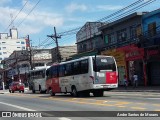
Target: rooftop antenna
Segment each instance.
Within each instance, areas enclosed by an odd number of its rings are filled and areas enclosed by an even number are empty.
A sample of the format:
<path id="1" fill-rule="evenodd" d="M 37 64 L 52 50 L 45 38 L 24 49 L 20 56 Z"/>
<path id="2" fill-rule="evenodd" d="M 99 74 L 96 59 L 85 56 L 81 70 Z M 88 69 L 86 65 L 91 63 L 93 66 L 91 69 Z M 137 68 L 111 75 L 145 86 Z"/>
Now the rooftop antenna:
<path id="1" fill-rule="evenodd" d="M 14 28 L 14 23 L 13 18 L 13 14 L 12 13 L 10 14 L 11 20 L 11 28 Z"/>

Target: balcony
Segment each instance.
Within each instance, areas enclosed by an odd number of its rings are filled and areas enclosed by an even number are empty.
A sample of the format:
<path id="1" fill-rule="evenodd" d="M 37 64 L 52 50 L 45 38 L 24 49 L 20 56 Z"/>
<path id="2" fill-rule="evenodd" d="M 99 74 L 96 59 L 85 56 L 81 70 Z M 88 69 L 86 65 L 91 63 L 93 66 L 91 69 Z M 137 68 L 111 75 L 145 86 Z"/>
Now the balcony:
<path id="1" fill-rule="evenodd" d="M 104 48 L 104 49 L 108 49 L 117 48 L 129 45 L 133 44 L 137 44 L 139 42 L 139 38 L 137 37 L 130 37 L 132 38 L 128 38 L 122 41 L 120 41 L 113 43 L 108 43 Z"/>
<path id="2" fill-rule="evenodd" d="M 160 46 L 160 27 L 157 27 L 156 31 L 153 33 L 152 33 L 149 31 L 148 31 L 143 34 L 143 38 L 141 40 L 141 46 L 144 48 L 156 47 Z"/>

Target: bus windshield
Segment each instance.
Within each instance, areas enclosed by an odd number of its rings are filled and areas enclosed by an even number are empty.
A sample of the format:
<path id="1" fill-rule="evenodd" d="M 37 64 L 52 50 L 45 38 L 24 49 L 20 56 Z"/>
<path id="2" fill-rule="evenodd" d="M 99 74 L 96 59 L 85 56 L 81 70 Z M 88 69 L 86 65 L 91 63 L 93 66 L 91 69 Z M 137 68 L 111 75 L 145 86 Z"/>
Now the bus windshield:
<path id="1" fill-rule="evenodd" d="M 93 70 L 96 72 L 100 72 L 100 70 L 107 70 L 116 71 L 116 67 L 114 59 L 111 57 L 96 57 L 96 64 L 95 61 L 95 57 L 93 57 Z"/>
<path id="2" fill-rule="evenodd" d="M 45 78 L 45 70 L 38 70 L 40 71 L 35 71 L 31 72 L 31 76 L 29 76 L 33 79 L 40 79 Z"/>

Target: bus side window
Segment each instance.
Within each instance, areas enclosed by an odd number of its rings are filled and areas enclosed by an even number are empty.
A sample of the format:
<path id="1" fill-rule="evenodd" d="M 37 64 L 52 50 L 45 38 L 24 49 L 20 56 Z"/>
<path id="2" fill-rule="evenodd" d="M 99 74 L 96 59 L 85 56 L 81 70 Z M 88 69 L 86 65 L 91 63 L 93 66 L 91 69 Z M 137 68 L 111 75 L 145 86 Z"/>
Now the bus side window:
<path id="1" fill-rule="evenodd" d="M 54 66 L 53 65 L 50 69 L 49 74 L 49 78 L 52 78 L 53 76 L 53 70 Z"/>
<path id="2" fill-rule="evenodd" d="M 65 73 L 65 66 L 64 65 L 60 65 L 59 68 L 59 77 L 63 77 Z"/>
<path id="3" fill-rule="evenodd" d="M 81 70 L 80 61 L 76 61 L 78 62 L 74 62 L 73 65 L 73 73 L 74 75 L 81 74 Z"/>
<path id="4" fill-rule="evenodd" d="M 51 69 L 51 78 L 58 77 L 58 66 L 53 66 Z"/>
<path id="5" fill-rule="evenodd" d="M 56 66 L 57 70 L 56 76 L 59 77 L 59 66 Z"/>
<path id="6" fill-rule="evenodd" d="M 66 71 L 65 76 L 67 76 L 74 74 L 73 73 L 72 66 L 74 65 L 72 63 L 68 63 L 67 65 L 66 63 L 66 69 L 65 73 Z"/>
<path id="7" fill-rule="evenodd" d="M 82 60 L 81 63 L 81 74 L 89 73 L 88 72 L 88 59 L 86 60 Z"/>

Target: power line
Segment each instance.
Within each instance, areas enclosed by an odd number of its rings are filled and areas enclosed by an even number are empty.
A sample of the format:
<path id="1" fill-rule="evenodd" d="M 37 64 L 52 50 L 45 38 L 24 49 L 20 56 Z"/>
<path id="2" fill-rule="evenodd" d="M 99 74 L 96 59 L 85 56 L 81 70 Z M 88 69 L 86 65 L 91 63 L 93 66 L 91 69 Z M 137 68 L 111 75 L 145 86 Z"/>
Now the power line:
<path id="1" fill-rule="evenodd" d="M 121 16 L 124 15 L 122 16 L 126 15 L 127 12 L 130 13 L 131 13 L 131 11 L 126 11 L 127 10 L 131 8 L 132 8 L 132 11 L 133 13 L 133 9 L 138 9 L 143 8 L 139 6 L 144 6 L 143 7 L 147 5 L 148 4 L 152 3 L 153 2 L 157 0 L 146 0 L 148 1 L 144 0 L 139 0 L 135 2 L 124 8 L 123 8 L 120 10 L 112 14 L 100 19 L 101 20 L 95 21 L 97 22 L 101 22 L 105 20 L 106 19 L 113 18 L 111 17 L 118 18 L 118 15 L 117 17 L 113 17 L 115 16 L 119 14 L 119 13 L 122 13 L 122 14 L 121 15 Z M 81 27 L 76 28 L 68 31 L 67 31 L 59 33 L 57 33 L 63 36 L 75 34 L 79 31 L 80 28 L 83 28 Z M 90 28 L 92 29 L 95 27 Z M 139 4 L 141 5 L 137 6 Z M 139 3 L 143 3 L 141 4 Z M 131 7 L 135 7 L 133 8 Z M 137 8 L 138 7 L 140 8 Z M 122 12 L 125 12 L 123 13 Z"/>
<path id="2" fill-rule="evenodd" d="M 50 39 L 51 38 L 47 38 L 41 42 L 38 47 L 40 47 Z"/>
<path id="3" fill-rule="evenodd" d="M 139 5 L 134 8 L 130 9 L 130 10 L 115 17 L 107 21 L 109 23 L 113 22 L 118 19 L 124 18 L 123 17 L 128 15 L 133 12 L 147 5 L 152 3 L 153 2 L 157 0 L 148 0 L 148 1 Z M 122 18 L 120 18 L 120 17 L 121 17 Z M 105 22 L 106 22 L 106 21 L 105 20 Z"/>
<path id="4" fill-rule="evenodd" d="M 114 16 L 132 7 L 146 0 L 139 0 L 135 2 L 124 8 L 123 8 L 120 10 L 110 15 L 100 19 L 100 20 L 95 21 L 97 22 L 101 22 L 102 20 L 109 19 L 109 18 Z M 79 27 L 77 28 L 63 32 L 57 34 L 64 36 L 67 35 L 69 35 L 77 33 L 77 31 L 82 27 Z"/>
<path id="5" fill-rule="evenodd" d="M 124 8 L 123 8 L 120 10 L 110 15 L 103 18 L 100 18 L 102 19 L 95 21 L 97 22 L 107 19 L 111 18 L 111 17 L 115 16 L 115 15 L 127 10 L 128 9 L 139 4 L 143 2 L 145 0 L 139 0 L 131 4 Z M 79 30 L 80 28 L 81 30 L 81 27 L 77 27 L 77 28 L 63 32 L 57 34 L 65 36 L 76 34 Z M 41 45 L 45 43 L 45 41 L 48 41 L 46 40 L 42 43 L 41 44 Z M 120 14 L 124 16 L 124 12 L 123 14 Z M 92 30 L 94 27 L 91 27 Z"/>
<path id="6" fill-rule="evenodd" d="M 42 49 L 46 48 L 53 44 L 54 42 L 52 40 L 51 42 L 45 45 L 44 46 Z"/>
<path id="7" fill-rule="evenodd" d="M 125 16 L 141 8 L 147 5 L 152 3 L 153 2 L 157 0 L 150 0 L 146 1 L 146 2 L 139 5 L 134 8 L 133 8 L 130 10 L 122 14 L 120 14 L 120 15 L 115 17 L 116 19 L 114 19 L 114 18 L 109 20 L 109 23 L 111 23 L 117 20 L 117 17 L 119 20 L 120 18 L 119 17 L 123 18 Z M 98 30 L 98 32 L 90 34 L 91 35 L 93 35 L 99 32 Z M 93 26 L 91 27 L 89 28 L 92 29 L 95 27 Z M 127 12 L 128 14 L 126 14 Z"/>
<path id="8" fill-rule="evenodd" d="M 39 0 L 30 11 L 26 16 L 18 25 L 18 27 L 23 23 L 30 14 L 36 7 L 40 2 L 42 0 Z"/>
<path id="9" fill-rule="evenodd" d="M 28 0 L 27 0 L 25 4 L 23 6 L 15 17 L 11 22 L 8 27 L 4 30 L 5 33 L 7 29 L 8 31 L 8 29 L 12 24 L 21 12 L 27 4 L 28 2 Z"/>
<path id="10" fill-rule="evenodd" d="M 148 1 L 143 0 L 139 0 L 135 2 L 124 8 L 123 8 L 120 10 L 114 13 L 99 20 L 97 21 L 108 19 L 110 20 L 107 21 L 112 22 L 120 18 L 121 16 L 121 18 L 127 15 L 132 12 L 134 12 L 134 11 L 143 7 L 157 0 L 146 0 Z M 65 32 L 57 33 L 62 35 L 63 35 L 63 36 L 76 34 L 79 30 L 81 27 L 76 28 L 71 30 L 69 30 Z M 108 18 L 110 18 L 114 16 L 119 13 L 123 12 L 124 10 L 125 12 L 111 19 Z M 48 39 L 47 39 L 40 44 L 40 45 L 44 44 Z M 127 11 L 125 10 L 129 9 L 131 10 Z M 93 27 L 89 28 L 91 29 L 95 28 Z M 134 8 L 131 7 L 135 6 Z M 133 8 L 131 9 L 129 8 Z M 143 2 L 144 1 L 146 2 Z M 141 5 L 138 5 L 139 4 Z"/>
<path id="11" fill-rule="evenodd" d="M 135 2 L 126 7 L 125 7 L 118 11 L 103 18 L 98 20 L 97 22 L 99 22 L 104 21 L 104 20 L 114 16 L 117 14 L 118 14 L 130 8 L 131 7 L 136 5 L 144 1 L 145 0 L 139 0 Z"/>

